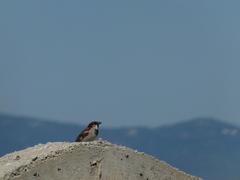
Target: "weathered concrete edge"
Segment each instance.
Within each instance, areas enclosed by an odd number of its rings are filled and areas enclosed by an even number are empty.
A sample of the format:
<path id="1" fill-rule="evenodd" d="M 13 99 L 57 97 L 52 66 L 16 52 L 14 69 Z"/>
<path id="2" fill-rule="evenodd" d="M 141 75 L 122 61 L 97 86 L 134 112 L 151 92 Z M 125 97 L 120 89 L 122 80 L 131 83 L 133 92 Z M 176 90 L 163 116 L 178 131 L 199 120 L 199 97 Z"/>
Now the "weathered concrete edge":
<path id="1" fill-rule="evenodd" d="M 56 158 L 66 152 L 73 152 L 81 146 L 97 146 L 106 148 L 109 147 L 113 147 L 121 150 L 128 151 L 144 156 L 165 165 L 166 166 L 177 171 L 179 173 L 183 174 L 188 177 L 194 180 L 202 180 L 201 178 L 194 176 L 188 174 L 172 166 L 167 163 L 156 158 L 152 156 L 124 146 L 116 145 L 110 143 L 106 141 L 100 140 L 99 141 L 87 142 L 78 143 L 60 142 L 50 142 L 46 144 L 41 144 L 19 151 L 14 152 L 6 155 L 0 158 L 0 180 L 5 180 L 10 179 L 15 176 L 21 175 L 21 173 L 33 167 L 38 163 L 42 163 L 51 159 Z"/>

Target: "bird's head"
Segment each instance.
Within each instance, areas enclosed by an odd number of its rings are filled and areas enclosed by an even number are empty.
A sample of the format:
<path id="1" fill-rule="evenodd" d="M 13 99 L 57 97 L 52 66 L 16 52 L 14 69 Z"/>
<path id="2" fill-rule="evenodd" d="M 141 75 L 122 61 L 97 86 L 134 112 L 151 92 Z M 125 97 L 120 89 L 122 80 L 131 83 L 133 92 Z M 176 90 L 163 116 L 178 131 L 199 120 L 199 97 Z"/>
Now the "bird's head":
<path id="1" fill-rule="evenodd" d="M 91 128 L 95 126 L 96 127 L 100 127 L 98 126 L 102 123 L 99 121 L 91 121 L 93 122 L 89 123 L 88 127 Z"/>

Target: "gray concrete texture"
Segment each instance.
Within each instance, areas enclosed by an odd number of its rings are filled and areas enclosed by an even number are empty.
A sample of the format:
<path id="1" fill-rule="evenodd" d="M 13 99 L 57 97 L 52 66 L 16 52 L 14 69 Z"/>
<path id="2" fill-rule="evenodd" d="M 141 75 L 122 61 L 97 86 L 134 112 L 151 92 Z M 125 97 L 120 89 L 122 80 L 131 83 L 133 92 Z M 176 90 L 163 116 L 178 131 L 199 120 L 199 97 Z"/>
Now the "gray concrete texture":
<path id="1" fill-rule="evenodd" d="M 105 141 L 99 140 L 98 141 L 74 143 L 60 142 L 41 144 L 19 151 L 6 155 L 0 158 L 0 180 L 36 180 L 104 180 L 200 180 L 200 178 L 189 175 L 174 168 L 166 163 L 144 153 L 138 152 L 126 147 L 115 145 Z"/>

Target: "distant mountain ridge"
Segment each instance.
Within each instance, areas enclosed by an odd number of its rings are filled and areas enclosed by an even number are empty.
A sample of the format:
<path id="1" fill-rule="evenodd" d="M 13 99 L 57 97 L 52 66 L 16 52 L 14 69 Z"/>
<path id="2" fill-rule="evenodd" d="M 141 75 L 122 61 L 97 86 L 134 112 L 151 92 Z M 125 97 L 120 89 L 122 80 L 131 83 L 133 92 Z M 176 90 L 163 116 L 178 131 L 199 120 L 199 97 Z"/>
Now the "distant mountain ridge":
<path id="1" fill-rule="evenodd" d="M 101 128 L 100 137 L 114 143 L 128 146 L 153 155 L 189 173 L 202 177 L 207 180 L 240 180 L 240 174 L 239 168 L 240 160 L 240 128 L 236 126 L 214 119 L 208 118 L 199 118 L 172 125 L 164 126 L 153 128 L 136 127 L 114 128 Z M 0 114 L 0 156 L 10 152 L 28 147 L 40 143 L 45 143 L 51 141 L 73 141 L 83 127 L 79 125 L 59 123 L 55 122 L 40 121 L 36 119 L 21 117 L 17 117 Z"/>

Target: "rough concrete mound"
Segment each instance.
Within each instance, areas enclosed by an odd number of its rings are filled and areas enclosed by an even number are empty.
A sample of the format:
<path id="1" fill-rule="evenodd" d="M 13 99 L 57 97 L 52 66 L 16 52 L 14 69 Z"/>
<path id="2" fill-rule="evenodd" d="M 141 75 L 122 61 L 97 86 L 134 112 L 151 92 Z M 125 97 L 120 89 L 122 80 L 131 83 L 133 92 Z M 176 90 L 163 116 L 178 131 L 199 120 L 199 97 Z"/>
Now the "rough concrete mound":
<path id="1" fill-rule="evenodd" d="M 200 180 L 200 178 L 189 175 L 172 167 L 166 163 L 143 153 L 138 152 L 128 148 L 112 144 L 108 142 L 99 140 L 99 141 L 76 143 L 71 143 L 61 142 L 42 144 L 3 156 L 0 160 L 0 180 L 30 180 L 34 179 L 45 180 Z"/>

